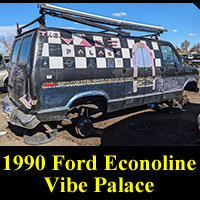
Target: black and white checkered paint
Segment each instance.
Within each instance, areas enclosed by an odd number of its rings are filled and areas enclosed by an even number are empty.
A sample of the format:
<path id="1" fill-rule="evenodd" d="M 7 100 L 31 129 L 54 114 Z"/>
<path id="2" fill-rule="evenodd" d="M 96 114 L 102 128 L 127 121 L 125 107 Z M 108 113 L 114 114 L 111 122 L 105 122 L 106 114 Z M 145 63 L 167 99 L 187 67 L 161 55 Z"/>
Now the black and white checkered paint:
<path id="1" fill-rule="evenodd" d="M 47 65 L 51 69 L 56 69 L 73 68 L 80 69 L 95 68 L 99 69 L 106 68 L 128 68 L 133 67 L 132 52 L 133 46 L 137 43 L 142 43 L 148 46 L 151 50 L 154 61 L 155 67 L 161 67 L 161 58 L 159 46 L 157 41 L 151 40 L 142 40 L 129 38 L 125 37 L 107 36 L 100 36 L 88 33 L 89 34 L 84 34 L 72 33 L 65 31 L 40 31 L 40 35 L 43 45 L 41 54 L 45 61 L 42 65 Z"/>

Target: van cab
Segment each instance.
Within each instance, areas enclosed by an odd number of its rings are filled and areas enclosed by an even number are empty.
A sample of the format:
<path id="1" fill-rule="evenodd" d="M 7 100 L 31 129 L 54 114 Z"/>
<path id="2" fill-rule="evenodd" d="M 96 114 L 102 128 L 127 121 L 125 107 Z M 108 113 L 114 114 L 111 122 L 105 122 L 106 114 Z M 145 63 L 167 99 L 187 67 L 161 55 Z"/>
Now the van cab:
<path id="1" fill-rule="evenodd" d="M 66 119 L 75 122 L 76 131 L 78 135 L 85 137 L 92 131 L 92 120 L 90 116 L 94 114 L 94 110 L 104 113 L 117 111 L 133 107 L 154 103 L 166 102 L 173 99 L 180 100 L 183 92 L 186 87 L 196 91 L 197 87 L 199 73 L 195 67 L 182 65 L 180 57 L 172 44 L 168 42 L 159 40 L 155 37 L 136 37 L 124 34 L 91 32 L 53 28 L 49 28 L 45 26 L 44 26 L 18 34 L 14 42 L 10 60 L 9 81 L 9 95 L 1 102 L 4 113 L 6 113 L 9 123 L 28 129 L 33 129 L 40 124 L 48 124 L 51 122 L 59 123 Z M 55 9 L 65 11 L 62 8 L 54 7 L 45 4 L 41 9 L 51 9 L 52 13 Z M 46 126 L 48 130 L 52 131 L 51 127 Z"/>

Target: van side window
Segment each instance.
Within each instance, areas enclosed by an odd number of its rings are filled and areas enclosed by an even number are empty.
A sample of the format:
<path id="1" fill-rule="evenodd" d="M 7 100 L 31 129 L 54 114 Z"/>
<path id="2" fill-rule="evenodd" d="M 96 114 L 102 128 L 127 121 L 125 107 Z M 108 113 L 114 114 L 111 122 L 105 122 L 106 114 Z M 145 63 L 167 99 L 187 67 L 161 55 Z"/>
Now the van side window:
<path id="1" fill-rule="evenodd" d="M 12 63 L 16 63 L 17 61 L 18 52 L 20 47 L 21 41 L 22 40 L 17 40 L 14 46 L 14 48 L 11 61 Z"/>
<path id="2" fill-rule="evenodd" d="M 27 37 L 23 40 L 23 41 L 20 53 L 19 59 L 19 63 L 22 64 L 26 64 L 27 62 L 28 57 L 27 56 L 28 54 L 31 41 L 31 36 Z"/>
<path id="3" fill-rule="evenodd" d="M 174 65 L 176 63 L 180 63 L 178 58 L 177 57 L 175 53 L 171 47 L 167 45 L 161 45 L 161 49 L 163 57 L 163 59 L 164 63 L 170 65 L 168 64 Z"/>

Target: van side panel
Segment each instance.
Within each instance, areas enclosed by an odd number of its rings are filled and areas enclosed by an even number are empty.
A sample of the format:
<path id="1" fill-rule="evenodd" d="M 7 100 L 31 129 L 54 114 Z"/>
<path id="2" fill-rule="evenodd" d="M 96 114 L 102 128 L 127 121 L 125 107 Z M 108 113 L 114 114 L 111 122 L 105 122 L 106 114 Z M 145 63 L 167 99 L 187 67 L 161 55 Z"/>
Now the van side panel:
<path id="1" fill-rule="evenodd" d="M 93 95 L 100 94 L 108 101 L 108 112 L 116 111 L 127 108 L 146 104 L 159 102 L 163 100 L 163 74 L 162 57 L 158 40 L 130 37 L 125 37 L 103 34 L 52 29 L 46 30 L 38 30 L 38 45 L 36 53 L 35 71 L 38 72 L 38 93 L 40 98 L 38 103 L 37 108 L 40 113 L 44 112 L 62 109 L 67 111 L 75 99 L 81 98 L 87 94 Z M 181 91 L 173 96 L 180 95 Z M 180 88 L 185 84 L 183 83 Z"/>
<path id="2" fill-rule="evenodd" d="M 41 41 L 39 45 L 42 45 L 41 50 L 38 55 L 37 66 L 40 66 L 40 72 L 41 80 L 46 80 L 46 82 L 52 82 L 56 83 L 56 89 L 50 88 L 45 88 L 43 83 L 41 91 L 41 109 L 46 109 L 54 107 L 64 106 L 73 96 L 80 92 L 94 91 L 103 91 L 108 96 L 110 100 L 121 99 L 127 96 L 131 96 L 135 95 L 133 91 L 133 76 L 134 72 L 133 65 L 133 46 L 138 43 L 147 43 L 151 47 L 155 57 L 156 56 L 160 57 L 159 53 L 155 50 L 154 54 L 153 48 L 155 44 L 149 41 L 142 41 L 139 39 L 110 37 L 91 35 L 78 34 L 76 33 L 49 31 L 40 31 L 39 36 Z M 138 90 L 136 95 L 145 95 L 145 87 L 140 87 Z M 138 70 L 138 75 L 142 78 L 138 81 L 142 80 L 143 72 L 142 68 Z M 123 106 L 121 109 L 126 107 Z"/>
<path id="3" fill-rule="evenodd" d="M 130 105 L 135 106 L 143 104 L 143 98 L 145 94 L 152 91 L 152 85 L 147 85 L 147 82 L 144 81 L 146 76 L 152 77 L 152 65 L 145 74 L 145 69 L 141 63 L 141 68 L 138 68 L 137 73 L 134 78 L 134 67 L 133 56 L 134 54 L 133 49 L 136 44 L 142 44 L 148 47 L 151 55 L 156 77 L 154 74 L 155 83 L 159 87 L 155 87 L 153 92 L 160 92 L 162 86 L 160 65 L 161 61 L 159 48 L 157 42 L 150 40 L 143 40 L 139 38 L 133 38 L 110 36 L 105 36 L 90 34 L 67 32 L 69 31 L 60 31 L 47 30 L 47 31 L 38 31 L 39 39 L 39 43 L 36 67 L 40 66 L 41 94 L 41 110 L 66 106 L 73 96 L 85 92 L 96 92 L 100 91 L 109 97 L 109 102 L 117 100 L 121 101 L 128 97 L 138 96 L 141 100 L 135 101 L 134 105 L 132 101 L 126 100 L 125 104 L 120 104 L 119 106 L 115 106 L 109 111 L 119 110 L 130 106 Z M 137 91 L 134 91 L 134 79 L 137 79 Z M 162 97 L 159 94 L 159 99 L 155 100 L 157 101 Z"/>

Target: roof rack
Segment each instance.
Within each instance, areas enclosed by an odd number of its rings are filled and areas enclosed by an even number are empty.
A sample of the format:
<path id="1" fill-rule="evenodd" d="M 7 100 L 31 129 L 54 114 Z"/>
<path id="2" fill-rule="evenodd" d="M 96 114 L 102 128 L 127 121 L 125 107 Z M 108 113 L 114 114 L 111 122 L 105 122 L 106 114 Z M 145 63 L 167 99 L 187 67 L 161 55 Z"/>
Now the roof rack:
<path id="1" fill-rule="evenodd" d="M 45 15 L 49 14 L 48 15 L 68 20 L 87 25 L 102 29 L 105 30 L 101 32 L 104 32 L 110 31 L 121 35 L 130 35 L 130 33 L 125 31 L 122 31 L 122 29 L 129 30 L 133 30 L 137 31 L 154 33 L 154 35 L 159 35 L 167 31 L 164 27 L 149 25 L 143 24 L 127 21 L 119 20 L 100 16 L 83 12 L 73 10 L 55 6 L 48 4 L 41 4 L 39 5 L 40 9 L 40 12 L 41 16 L 35 20 L 24 26 L 20 28 L 17 25 L 17 30 L 18 34 L 21 34 L 22 30 L 28 26 L 32 25 L 33 23 L 38 22 L 40 23 L 41 27 L 45 27 Z M 114 27 L 109 27 L 112 26 Z"/>

